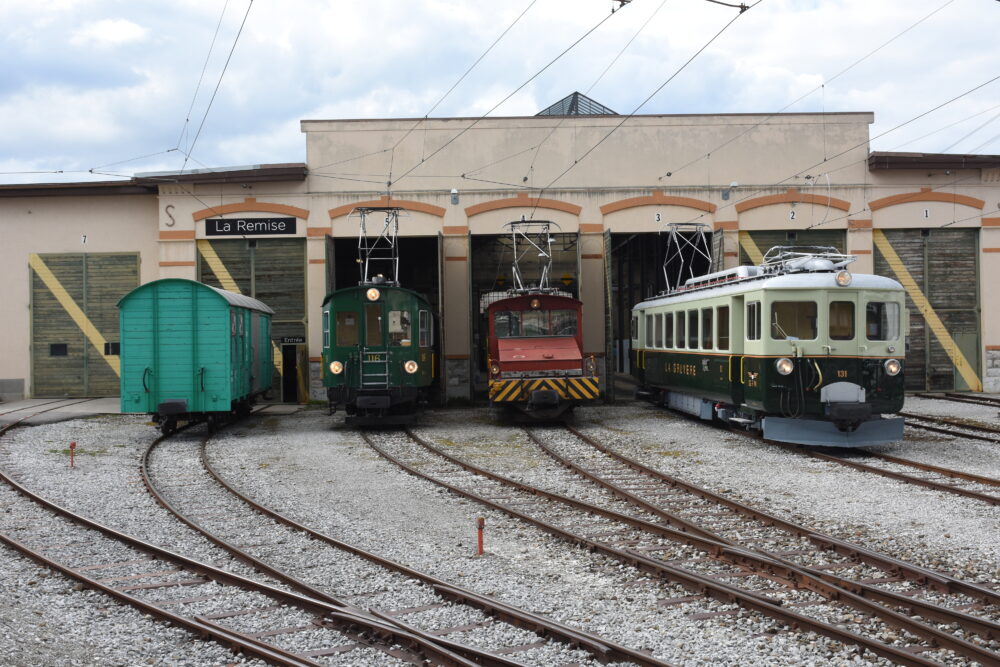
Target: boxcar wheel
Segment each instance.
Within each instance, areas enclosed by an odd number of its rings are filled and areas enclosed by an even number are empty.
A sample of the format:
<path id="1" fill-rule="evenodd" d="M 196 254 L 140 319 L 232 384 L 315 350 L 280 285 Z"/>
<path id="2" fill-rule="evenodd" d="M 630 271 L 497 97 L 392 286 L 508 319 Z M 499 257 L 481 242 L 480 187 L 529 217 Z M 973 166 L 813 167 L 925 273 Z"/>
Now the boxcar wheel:
<path id="1" fill-rule="evenodd" d="M 163 422 L 160 427 L 161 432 L 164 436 L 168 436 L 176 432 L 176 421 L 170 419 Z"/>

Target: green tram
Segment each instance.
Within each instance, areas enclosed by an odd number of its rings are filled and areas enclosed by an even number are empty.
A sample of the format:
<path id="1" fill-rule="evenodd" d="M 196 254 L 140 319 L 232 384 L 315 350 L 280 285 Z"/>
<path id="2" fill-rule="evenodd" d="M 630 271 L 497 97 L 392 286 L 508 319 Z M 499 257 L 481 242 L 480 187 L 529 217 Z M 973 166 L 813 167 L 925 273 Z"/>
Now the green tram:
<path id="1" fill-rule="evenodd" d="M 418 402 L 426 400 L 435 378 L 434 321 L 432 308 L 426 299 L 414 291 L 386 283 L 370 282 L 332 292 L 323 302 L 323 383 L 326 389 L 332 415 L 341 404 L 345 408 L 348 424 L 399 424 L 411 422 L 415 415 Z"/>
<path id="2" fill-rule="evenodd" d="M 772 247 L 760 267 L 744 266 L 687 280 L 678 290 L 635 304 L 631 318 L 632 373 L 640 385 L 640 393 L 670 408 L 708 420 L 715 419 L 758 432 L 766 439 L 816 446 L 841 447 L 868 446 L 898 441 L 903 437 L 903 418 L 890 416 L 902 409 L 904 397 L 903 361 L 908 324 L 904 290 L 896 280 L 869 274 L 853 275 L 843 267 L 855 259 L 829 248 Z"/>

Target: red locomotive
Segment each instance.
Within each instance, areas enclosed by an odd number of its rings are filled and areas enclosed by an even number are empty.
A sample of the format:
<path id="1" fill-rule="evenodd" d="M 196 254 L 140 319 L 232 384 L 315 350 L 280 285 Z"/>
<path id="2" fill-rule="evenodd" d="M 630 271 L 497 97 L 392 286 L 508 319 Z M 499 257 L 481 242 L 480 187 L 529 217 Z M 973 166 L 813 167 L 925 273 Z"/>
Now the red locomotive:
<path id="1" fill-rule="evenodd" d="M 516 409 L 533 418 L 548 419 L 557 417 L 575 405 L 601 398 L 595 358 L 583 355 L 581 321 L 582 302 L 571 297 L 554 294 L 554 290 L 523 293 L 493 302 L 487 309 L 488 339 L 489 399 L 494 406 Z"/>

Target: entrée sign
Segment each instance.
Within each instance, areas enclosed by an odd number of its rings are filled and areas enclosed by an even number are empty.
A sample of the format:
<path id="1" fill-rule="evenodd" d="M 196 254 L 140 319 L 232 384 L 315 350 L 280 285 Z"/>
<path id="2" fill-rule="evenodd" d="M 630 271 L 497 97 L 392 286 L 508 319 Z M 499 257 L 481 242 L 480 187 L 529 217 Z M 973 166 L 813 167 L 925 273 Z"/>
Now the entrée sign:
<path id="1" fill-rule="evenodd" d="M 286 218 L 244 218 L 222 219 L 205 219 L 205 236 L 246 236 L 269 235 L 296 235 L 297 220 L 293 217 Z"/>

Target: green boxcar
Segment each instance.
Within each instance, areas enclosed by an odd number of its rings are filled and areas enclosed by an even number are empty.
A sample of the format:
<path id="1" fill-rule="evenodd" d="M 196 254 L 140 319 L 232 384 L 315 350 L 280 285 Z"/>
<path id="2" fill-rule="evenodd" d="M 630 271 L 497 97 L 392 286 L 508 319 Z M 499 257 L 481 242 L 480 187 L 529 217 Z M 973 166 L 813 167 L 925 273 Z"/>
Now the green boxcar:
<path id="1" fill-rule="evenodd" d="M 339 290 L 327 296 L 323 304 L 323 380 L 332 413 L 342 404 L 348 416 L 347 423 L 372 424 L 405 423 L 413 419 L 419 402 L 426 399 L 435 379 L 434 324 L 433 310 L 427 300 L 412 290 L 384 284 L 363 284 Z"/>
<path id="2" fill-rule="evenodd" d="M 195 281 L 180 279 L 163 279 L 141 285 L 119 300 L 121 343 L 121 412 L 126 413 L 148 413 L 164 432 L 173 431 L 178 421 L 208 421 L 211 426 L 223 416 L 233 412 L 247 413 L 255 397 L 270 389 L 273 371 L 270 331 L 272 309 L 256 299 L 215 288 Z"/>

